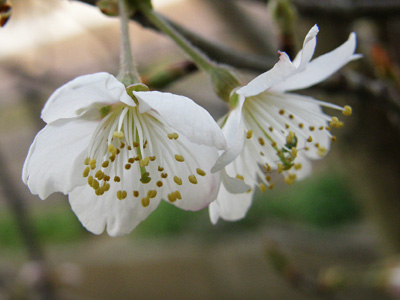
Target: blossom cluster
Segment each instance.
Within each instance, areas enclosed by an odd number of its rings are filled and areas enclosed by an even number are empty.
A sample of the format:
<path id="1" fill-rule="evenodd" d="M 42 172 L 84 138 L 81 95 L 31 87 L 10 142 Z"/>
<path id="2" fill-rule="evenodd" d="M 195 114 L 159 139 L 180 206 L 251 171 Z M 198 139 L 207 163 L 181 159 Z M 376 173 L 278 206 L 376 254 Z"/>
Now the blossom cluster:
<path id="1" fill-rule="evenodd" d="M 331 133 L 331 128 L 343 126 L 343 122 L 324 113 L 322 107 L 337 109 L 345 115 L 352 114 L 349 106 L 342 107 L 290 92 L 309 87 L 322 81 L 359 55 L 354 54 L 356 43 L 354 34 L 343 44 L 333 51 L 312 60 L 318 29 L 315 25 L 306 36 L 302 49 L 292 62 L 285 52 L 279 52 L 280 58 L 273 68 L 231 92 L 231 108 L 228 114 L 217 124 L 207 111 L 187 97 L 149 90 L 142 83 L 126 87 L 108 72 L 80 76 L 56 90 L 47 101 L 41 116 L 47 125 L 37 134 L 30 148 L 23 169 L 22 179 L 32 193 L 44 199 L 54 192 L 68 194 L 71 207 L 83 225 L 91 232 L 99 235 L 106 229 L 109 235 L 116 236 L 129 233 L 155 209 L 164 200 L 184 210 L 199 210 L 209 206 L 210 219 L 215 224 L 219 218 L 227 220 L 237 220 L 244 217 L 251 204 L 253 191 L 257 185 L 262 191 L 273 187 L 271 173 L 281 173 L 288 184 L 298 178 L 302 178 L 310 173 L 310 161 L 324 156 L 335 137 Z"/>

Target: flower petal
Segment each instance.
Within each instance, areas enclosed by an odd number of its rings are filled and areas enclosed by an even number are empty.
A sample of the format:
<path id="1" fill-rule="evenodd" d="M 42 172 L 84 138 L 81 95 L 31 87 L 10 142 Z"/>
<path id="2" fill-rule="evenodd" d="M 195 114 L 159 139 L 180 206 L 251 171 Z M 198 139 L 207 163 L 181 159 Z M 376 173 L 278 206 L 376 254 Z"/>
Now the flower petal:
<path id="1" fill-rule="evenodd" d="M 248 185 L 242 180 L 232 177 L 229 176 L 225 170 L 224 168 L 220 173 L 222 178 L 223 184 L 227 191 L 233 194 L 235 194 L 247 192 L 250 188 L 250 186 Z"/>
<path id="2" fill-rule="evenodd" d="M 236 93 L 245 97 L 249 97 L 254 96 L 263 92 L 272 86 L 280 82 L 290 75 L 296 72 L 296 67 L 292 63 L 286 53 L 282 52 L 278 52 L 280 55 L 278 63 L 276 63 L 272 69 L 258 76 L 247 84 L 247 85 L 237 90 Z"/>
<path id="3" fill-rule="evenodd" d="M 288 91 L 306 88 L 316 84 L 324 80 L 349 62 L 362 57 L 359 55 L 354 53 L 356 46 L 356 37 L 355 33 L 351 33 L 348 40 L 343 44 L 334 50 L 330 52 L 320 56 L 312 61 L 305 67 L 303 71 L 299 72 L 272 86 L 270 91 Z"/>
<path id="4" fill-rule="evenodd" d="M 229 221 L 235 221 L 243 218 L 246 214 L 251 205 L 253 193 L 247 193 L 235 194 L 229 193 L 223 185 L 222 185 L 219 191 L 218 196 L 216 201 L 212 202 L 209 206 L 209 211 L 210 219 L 213 224 L 216 224 L 219 218 Z"/>
<path id="5" fill-rule="evenodd" d="M 114 76 L 107 73 L 95 73 L 78 77 L 59 88 L 52 94 L 46 103 L 42 111 L 41 117 L 46 123 L 50 123 L 60 119 L 75 118 L 80 116 L 92 106 L 96 104 L 106 105 L 110 105 L 115 103 L 122 102 L 130 106 L 135 106 L 134 102 L 126 92 L 123 84 L 117 80 Z"/>
<path id="6" fill-rule="evenodd" d="M 77 185 L 81 185 L 86 182 L 82 176 L 83 164 L 89 141 L 91 135 L 98 123 L 77 119 L 75 120 L 60 120 L 47 125 L 38 133 L 30 148 L 24 164 L 22 178 L 24 183 L 27 184 L 32 194 L 37 194 L 42 199 L 46 199 L 52 192 L 61 192 L 65 194 L 69 192 Z"/>
<path id="7" fill-rule="evenodd" d="M 91 232 L 95 234 L 101 234 L 105 228 L 110 236 L 119 236 L 128 234 L 142 221 L 146 219 L 159 205 L 160 199 L 151 199 L 148 207 L 143 207 L 139 199 L 130 199 L 118 200 L 116 196 L 117 189 L 116 185 L 111 185 L 111 189 L 102 196 L 96 196 L 92 188 L 86 185 L 75 188 L 69 195 L 69 201 L 72 209 L 84 227 Z"/>
<path id="8" fill-rule="evenodd" d="M 296 67 L 298 72 L 300 72 L 304 69 L 311 59 L 314 53 L 314 52 L 316 45 L 316 34 L 317 36 L 319 30 L 317 25 L 314 25 L 307 34 L 303 43 L 303 48 L 296 57 L 293 63 Z"/>
<path id="9" fill-rule="evenodd" d="M 245 99 L 244 96 L 239 95 L 239 102 L 237 106 L 230 112 L 227 118 L 226 122 L 223 126 L 222 131 L 224 133 L 226 140 L 228 144 L 228 148 L 219 158 L 211 170 L 212 172 L 216 172 L 221 170 L 230 163 L 239 155 L 243 148 L 245 136 L 244 129 L 242 110 Z"/>
<path id="10" fill-rule="evenodd" d="M 163 93 L 155 91 L 149 92 L 132 92 L 138 99 L 140 112 L 143 113 L 150 107 L 157 112 L 168 125 L 175 129 L 180 133 L 184 135 L 192 142 L 208 146 L 213 146 L 219 149 L 226 149 L 226 141 L 220 128 L 208 112 L 203 108 L 187 97 L 167 93 Z M 141 103 L 145 103 L 147 105 L 142 105 Z"/>

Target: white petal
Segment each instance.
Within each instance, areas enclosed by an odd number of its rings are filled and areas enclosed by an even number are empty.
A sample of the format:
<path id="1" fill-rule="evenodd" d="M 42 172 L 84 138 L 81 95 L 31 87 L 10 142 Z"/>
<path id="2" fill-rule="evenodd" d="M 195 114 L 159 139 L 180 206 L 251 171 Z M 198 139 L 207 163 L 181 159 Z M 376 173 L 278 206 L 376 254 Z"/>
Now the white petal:
<path id="1" fill-rule="evenodd" d="M 356 37 L 355 33 L 352 33 L 346 42 L 334 50 L 330 52 L 320 56 L 309 63 L 302 72 L 297 73 L 283 81 L 271 87 L 271 91 L 288 91 L 306 88 L 316 84 L 324 80 L 349 62 L 356 59 L 360 58 L 361 56 L 354 53 L 356 46 Z"/>
<path id="2" fill-rule="evenodd" d="M 75 188 L 69 195 L 70 206 L 84 227 L 91 232 L 95 234 L 101 234 L 105 228 L 110 236 L 119 236 L 128 234 L 142 221 L 148 217 L 159 205 L 160 199 L 151 199 L 150 203 L 148 207 L 143 207 L 139 199 L 132 199 L 128 198 L 123 200 L 118 200 L 116 196 L 116 186 L 111 184 L 111 189 L 102 196 L 96 196 L 92 188 L 87 185 Z"/>
<path id="3" fill-rule="evenodd" d="M 222 178 L 223 184 L 227 190 L 229 192 L 234 194 L 247 192 L 250 188 L 250 186 L 248 185 L 242 180 L 232 177 L 229 176 L 225 170 L 224 168 L 220 173 Z"/>
<path id="4" fill-rule="evenodd" d="M 200 167 L 206 174 L 205 176 L 201 176 L 195 173 L 195 169 L 193 172 L 197 179 L 198 183 L 196 184 L 189 183 L 187 177 L 183 178 L 184 184 L 178 188 L 183 199 L 173 202 L 174 205 L 182 209 L 196 211 L 208 206 L 217 196 L 220 187 L 221 179 L 220 173 L 211 173 L 211 168 L 218 157 L 218 151 L 214 148 L 205 146 L 201 146 L 188 142 L 187 141 L 186 146 L 190 147 L 193 156 L 196 157 Z M 182 170 L 180 174 L 185 174 L 187 170 Z"/>
<path id="5" fill-rule="evenodd" d="M 105 105 L 110 105 L 115 103 L 122 102 L 130 106 L 135 106 L 134 102 L 125 91 L 125 86 L 113 76 L 107 73 L 95 73 L 78 77 L 59 88 L 52 94 L 46 103 L 42 111 L 41 117 L 46 123 L 50 123 L 60 119 L 79 117 L 90 107 L 96 104 Z"/>
<path id="6" fill-rule="evenodd" d="M 138 99 L 140 112 L 143 113 L 150 107 L 158 113 L 164 121 L 168 123 L 171 127 L 175 129 L 180 133 L 184 135 L 192 142 L 198 144 L 216 147 L 218 149 L 226 149 L 226 142 L 222 132 L 218 125 L 207 111 L 187 97 L 167 93 L 163 93 L 155 91 L 149 92 L 132 92 Z M 142 103 L 148 104 L 144 106 Z"/>
<path id="7" fill-rule="evenodd" d="M 296 72 L 296 67 L 292 63 L 286 53 L 282 52 L 279 52 L 280 56 L 278 63 L 276 63 L 272 69 L 258 76 L 247 84 L 247 85 L 239 89 L 235 92 L 246 97 L 254 96 L 263 92 L 275 84 L 280 82 L 290 75 Z"/>
<path id="8" fill-rule="evenodd" d="M 66 194 L 72 190 L 75 186 L 84 184 L 86 181 L 82 176 L 84 159 L 86 154 L 88 144 L 91 135 L 97 125 L 97 122 L 90 122 L 78 119 L 73 120 L 60 120 L 49 124 L 37 134 L 34 141 L 29 150 L 29 152 L 24 164 L 22 178 L 25 184 L 27 184 L 32 194 L 37 194 L 42 199 L 47 198 L 50 193 L 57 192 L 61 192 Z"/>
<path id="9" fill-rule="evenodd" d="M 297 71 L 302 71 L 306 66 L 309 62 L 313 56 L 316 45 L 316 34 L 317 36 L 319 30 L 316 24 L 310 30 L 306 36 L 303 44 L 303 48 L 299 54 L 301 58 L 298 64 L 297 63 L 297 56 L 296 58 L 293 62 L 296 66 L 297 67 Z"/>
<path id="10" fill-rule="evenodd" d="M 222 184 L 218 194 L 217 200 L 211 203 L 209 207 L 209 211 L 210 219 L 213 224 L 216 224 L 219 218 L 229 221 L 235 221 L 243 218 L 246 214 L 251 205 L 253 193 L 247 193 L 235 194 L 229 193 Z"/>
<path id="11" fill-rule="evenodd" d="M 239 155 L 243 148 L 245 136 L 243 120 L 242 115 L 242 110 L 245 99 L 244 96 L 239 95 L 239 103 L 229 114 L 226 122 L 223 126 L 222 130 L 225 136 L 226 140 L 228 144 L 228 148 L 219 158 L 211 170 L 212 172 L 216 172 L 221 170 L 230 163 Z"/>

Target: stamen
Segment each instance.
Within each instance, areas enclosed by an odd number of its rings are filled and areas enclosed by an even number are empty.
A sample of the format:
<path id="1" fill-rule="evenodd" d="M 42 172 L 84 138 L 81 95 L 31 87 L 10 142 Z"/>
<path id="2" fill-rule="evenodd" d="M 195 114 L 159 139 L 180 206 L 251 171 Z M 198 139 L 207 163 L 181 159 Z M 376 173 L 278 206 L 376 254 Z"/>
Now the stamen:
<path id="1" fill-rule="evenodd" d="M 197 174 L 201 176 L 205 176 L 206 174 L 207 173 L 203 170 L 199 168 L 196 169 Z"/>
<path id="2" fill-rule="evenodd" d="M 182 198 L 182 197 L 179 191 L 175 191 L 175 195 L 176 199 L 177 199 L 181 200 Z"/>
<path id="3" fill-rule="evenodd" d="M 139 191 L 135 190 L 134 192 L 133 190 L 133 195 L 134 197 L 138 197 L 139 195 Z"/>
<path id="4" fill-rule="evenodd" d="M 260 145 L 263 146 L 265 145 L 265 143 L 262 137 L 261 136 L 258 140 Z"/>
<path id="5" fill-rule="evenodd" d="M 260 183 L 259 187 L 262 192 L 265 192 L 266 191 L 266 187 L 265 184 L 261 183 Z"/>
<path id="6" fill-rule="evenodd" d="M 156 183 L 157 187 L 162 187 L 163 186 L 163 182 L 161 181 L 157 181 Z"/>
<path id="7" fill-rule="evenodd" d="M 174 202 L 176 201 L 176 196 L 174 192 L 173 192 L 169 194 L 168 195 L 168 200 L 173 203 Z"/>
<path id="8" fill-rule="evenodd" d="M 179 185 L 182 185 L 182 179 L 176 176 L 174 176 L 174 182 Z"/>
<path id="9" fill-rule="evenodd" d="M 120 190 L 118 191 L 117 192 L 117 198 L 120 200 L 122 200 L 126 198 L 127 196 L 127 192 L 124 190 Z"/>
<path id="10" fill-rule="evenodd" d="M 244 177 L 242 175 L 238 174 L 236 176 L 237 179 L 244 181 Z"/>
<path id="11" fill-rule="evenodd" d="M 89 166 L 88 168 L 87 166 L 83 172 L 83 177 L 87 177 L 89 174 L 90 170 Z"/>
<path id="12" fill-rule="evenodd" d="M 141 203 L 143 207 L 148 207 L 150 203 L 150 199 L 147 197 L 145 197 L 141 199 Z"/>
<path id="13" fill-rule="evenodd" d="M 155 198 L 157 194 L 157 191 L 155 190 L 149 190 L 147 194 L 147 197 L 151 199 L 151 198 Z"/>
<path id="14" fill-rule="evenodd" d="M 246 138 L 248 139 L 252 138 L 253 132 L 253 130 L 249 130 L 248 132 L 247 130 Z"/>
<path id="15" fill-rule="evenodd" d="M 198 182 L 196 177 L 194 176 L 196 175 L 191 174 L 193 175 L 189 175 L 188 178 L 190 182 L 190 183 L 195 184 L 199 183 Z"/>
<path id="16" fill-rule="evenodd" d="M 343 115 L 347 116 L 351 116 L 352 114 L 352 108 L 350 106 L 346 105 L 345 105 L 343 110 L 342 113 Z"/>
<path id="17" fill-rule="evenodd" d="M 86 157 L 84 161 L 84 165 L 89 165 L 90 159 L 89 157 Z"/>
<path id="18" fill-rule="evenodd" d="M 102 167 L 105 168 L 107 168 L 109 165 L 109 161 L 107 161 L 109 160 L 105 161 L 102 163 Z"/>
<path id="19" fill-rule="evenodd" d="M 184 161 L 184 157 L 181 155 L 175 154 L 175 156 L 174 156 L 177 161 L 179 162 L 183 162 Z"/>

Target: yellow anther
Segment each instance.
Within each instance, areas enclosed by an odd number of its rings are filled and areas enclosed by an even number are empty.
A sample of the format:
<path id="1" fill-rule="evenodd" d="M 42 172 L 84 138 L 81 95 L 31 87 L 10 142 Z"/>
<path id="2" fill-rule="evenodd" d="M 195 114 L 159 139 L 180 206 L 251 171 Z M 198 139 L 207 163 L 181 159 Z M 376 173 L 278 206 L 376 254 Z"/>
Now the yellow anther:
<path id="1" fill-rule="evenodd" d="M 132 150 L 132 147 L 130 146 L 127 147 L 128 150 Z"/>
<path id="2" fill-rule="evenodd" d="M 276 147 L 277 145 L 277 144 L 274 140 L 271 144 L 272 147 Z"/>
<path id="3" fill-rule="evenodd" d="M 161 175 L 161 178 L 165 178 L 164 179 L 168 177 L 168 174 L 166 173 L 161 173 L 160 177 Z"/>
<path id="4" fill-rule="evenodd" d="M 307 151 L 311 148 L 308 147 L 304 147 L 304 150 Z"/>
<path id="5" fill-rule="evenodd" d="M 299 123 L 298 127 L 299 125 L 299 128 L 303 129 L 304 128 L 304 124 L 303 123 Z"/>
<path id="6" fill-rule="evenodd" d="M 134 192 L 133 190 L 133 195 L 134 197 L 138 197 L 139 195 L 139 191 L 135 190 Z"/>
<path id="7" fill-rule="evenodd" d="M 336 142 L 337 139 L 336 136 L 332 136 L 331 139 L 332 142 Z"/>
<path id="8" fill-rule="evenodd" d="M 294 137 L 295 139 L 295 135 L 291 130 L 288 135 L 286 137 L 286 143 L 288 144 L 292 144 Z"/>
<path id="9" fill-rule="evenodd" d="M 277 169 L 279 173 L 283 172 L 284 170 L 284 166 L 282 164 L 278 164 L 278 169 Z"/>
<path id="10" fill-rule="evenodd" d="M 293 114 L 291 114 L 290 113 L 289 118 L 293 120 L 294 118 Z"/>
<path id="11" fill-rule="evenodd" d="M 272 132 L 273 132 L 274 127 L 273 129 L 272 125 L 270 128 L 269 126 L 269 131 Z"/>
<path id="12" fill-rule="evenodd" d="M 174 179 L 173 179 L 176 184 L 181 185 L 182 185 L 182 179 L 176 176 L 174 176 Z"/>
<path id="13" fill-rule="evenodd" d="M 310 143 L 311 142 L 313 141 L 312 137 L 310 135 L 306 141 Z"/>
<path id="14" fill-rule="evenodd" d="M 296 163 L 298 164 L 294 164 L 295 171 L 296 170 L 300 170 L 302 168 L 302 164 L 300 163 Z"/>
<path id="15" fill-rule="evenodd" d="M 129 164 L 125 164 L 125 166 L 124 166 L 126 170 L 129 170 L 131 168 L 131 164 L 127 163 Z"/>
<path id="16" fill-rule="evenodd" d="M 112 154 L 109 158 L 111 162 L 114 162 L 116 157 L 114 153 L 113 156 Z"/>
<path id="17" fill-rule="evenodd" d="M 103 189 L 102 188 L 98 188 L 95 190 L 95 194 L 98 196 L 105 194 L 104 193 Z"/>
<path id="18" fill-rule="evenodd" d="M 164 171 L 164 168 L 160 166 L 158 166 L 158 171 L 160 172 Z"/>
<path id="19" fill-rule="evenodd" d="M 110 184 L 108 183 L 107 182 L 104 186 L 104 191 L 107 192 L 110 188 Z"/>
<path id="20" fill-rule="evenodd" d="M 318 129 L 322 131 L 323 129 L 324 131 L 324 126 L 320 126 Z"/>
<path id="21" fill-rule="evenodd" d="M 126 198 L 127 196 L 127 192 L 123 190 L 119 190 L 118 192 L 117 190 L 117 198 L 120 200 L 122 200 Z"/>
<path id="22" fill-rule="evenodd" d="M 175 198 L 181 200 L 182 198 L 182 197 L 179 191 L 175 191 L 174 195 L 175 193 Z"/>
<path id="23" fill-rule="evenodd" d="M 179 135 L 176 133 L 171 133 L 167 135 L 169 139 L 176 139 L 174 140 L 178 139 Z"/>
<path id="24" fill-rule="evenodd" d="M 89 167 L 86 167 L 83 172 L 83 177 L 87 177 L 89 175 L 90 169 Z"/>
<path id="25" fill-rule="evenodd" d="M 260 190 L 263 192 L 267 191 L 266 190 L 266 188 L 265 184 L 261 183 L 259 186 Z"/>
<path id="26" fill-rule="evenodd" d="M 135 147 L 136 148 L 140 146 L 141 145 L 137 142 L 133 142 L 133 147 Z"/>
<path id="27" fill-rule="evenodd" d="M 117 151 L 117 149 L 111 144 L 108 145 L 108 150 L 111 154 L 115 155 Z"/>
<path id="28" fill-rule="evenodd" d="M 114 182 L 120 182 L 120 180 L 121 180 L 119 176 L 115 176 L 114 178 Z"/>
<path id="29" fill-rule="evenodd" d="M 323 147 L 318 147 L 318 155 L 322 157 L 326 155 L 327 149 Z"/>
<path id="30" fill-rule="evenodd" d="M 179 162 L 183 162 L 184 161 L 184 157 L 181 155 L 175 154 L 175 156 L 174 156 L 177 161 Z"/>
<path id="31" fill-rule="evenodd" d="M 285 124 L 285 128 L 288 129 L 290 128 L 290 125 L 286 123 Z"/>
<path id="32" fill-rule="evenodd" d="M 120 147 L 121 149 L 125 147 L 125 143 L 121 142 L 120 145 Z"/>
<path id="33" fill-rule="evenodd" d="M 285 180 L 285 183 L 289 185 L 293 183 L 294 181 L 295 180 L 289 177 L 285 177 L 284 182 Z"/>
<path id="34" fill-rule="evenodd" d="M 151 156 L 149 157 L 150 161 L 152 161 L 156 160 L 156 156 Z"/>
<path id="35" fill-rule="evenodd" d="M 198 182 L 196 177 L 194 176 L 196 175 L 191 174 L 193 175 L 189 175 L 188 178 L 190 182 L 190 183 L 195 184 L 199 183 Z"/>
<path id="36" fill-rule="evenodd" d="M 271 191 L 274 187 L 274 184 L 272 183 L 270 183 L 268 187 Z"/>
<path id="37" fill-rule="evenodd" d="M 120 153 L 120 149 L 117 148 L 116 151 L 116 155 L 118 155 Z"/>
<path id="38" fill-rule="evenodd" d="M 286 112 L 282 109 L 280 109 L 279 112 L 280 115 L 282 115 Z"/>
<path id="39" fill-rule="evenodd" d="M 105 174 L 103 180 L 106 181 L 110 181 L 111 177 L 110 179 L 110 176 L 106 175 Z"/>
<path id="40" fill-rule="evenodd" d="M 294 148 L 294 146 L 291 150 L 291 154 L 292 158 L 296 158 L 298 153 L 298 152 L 297 148 Z"/>
<path id="41" fill-rule="evenodd" d="M 114 137 L 119 139 L 123 139 L 124 137 L 124 133 L 122 131 L 116 132 L 118 131 L 114 131 L 113 136 Z"/>
<path id="42" fill-rule="evenodd" d="M 269 181 L 271 180 L 271 176 L 267 176 L 265 177 L 266 181 L 270 182 Z"/>
<path id="43" fill-rule="evenodd" d="M 271 167 L 267 162 L 264 166 L 264 168 L 266 172 L 270 172 L 271 171 Z"/>
<path id="44" fill-rule="evenodd" d="M 260 152 L 261 157 L 262 156 L 265 156 L 264 152 Z"/>
<path id="45" fill-rule="evenodd" d="M 157 187 L 162 187 L 163 186 L 163 182 L 161 181 L 157 181 L 156 183 Z"/>
<path id="46" fill-rule="evenodd" d="M 98 170 L 95 175 L 95 179 L 96 178 L 99 180 L 103 179 L 105 174 L 100 170 Z"/>
<path id="47" fill-rule="evenodd" d="M 196 169 L 197 174 L 201 176 L 205 176 L 206 174 L 207 173 L 203 170 L 199 168 Z"/>
<path id="48" fill-rule="evenodd" d="M 236 176 L 237 179 L 244 181 L 244 177 L 242 175 L 238 174 Z"/>
<path id="49" fill-rule="evenodd" d="M 99 186 L 99 182 L 95 179 L 93 179 L 92 183 L 91 187 L 92 185 L 92 188 L 96 190 Z"/>
<path id="50" fill-rule="evenodd" d="M 128 159 L 128 162 L 132 164 L 134 163 L 135 159 L 132 157 Z"/>
<path id="51" fill-rule="evenodd" d="M 169 194 L 168 195 L 168 200 L 171 202 L 175 202 L 176 200 L 176 196 L 174 192 L 173 192 Z"/>
<path id="52" fill-rule="evenodd" d="M 247 130 L 246 138 L 248 139 L 252 138 L 253 132 L 253 130 L 249 130 L 248 132 Z"/>
<path id="53" fill-rule="evenodd" d="M 297 178 L 297 174 L 291 173 L 293 174 L 289 174 L 288 177 L 291 179 L 295 180 Z"/>
<path id="54" fill-rule="evenodd" d="M 314 126 L 310 126 L 309 129 L 310 131 L 314 131 L 315 129 L 315 127 Z"/>
<path id="55" fill-rule="evenodd" d="M 157 191 L 155 190 L 149 190 L 147 194 L 147 197 L 151 199 L 151 198 L 155 198 L 157 194 Z"/>
<path id="56" fill-rule="evenodd" d="M 91 186 L 92 186 L 93 180 L 93 176 L 89 176 L 88 179 L 88 185 Z"/>
<path id="57" fill-rule="evenodd" d="M 102 163 L 102 167 L 105 168 L 107 168 L 109 165 L 109 161 L 107 161 L 109 160 L 105 161 Z"/>
<path id="58" fill-rule="evenodd" d="M 263 138 L 260 137 L 258 140 L 260 145 L 263 146 L 265 145 L 265 143 L 263 139 Z"/>
<path id="59" fill-rule="evenodd" d="M 351 116 L 352 114 L 352 108 L 350 106 L 346 105 L 345 105 L 343 110 L 342 113 L 343 115 L 347 116 Z"/>
<path id="60" fill-rule="evenodd" d="M 90 169 L 94 170 L 96 167 L 96 160 L 95 159 L 91 159 L 89 163 Z"/>
<path id="61" fill-rule="evenodd" d="M 84 161 L 84 165 L 89 165 L 90 159 L 89 157 L 86 157 Z"/>
<path id="62" fill-rule="evenodd" d="M 141 203 L 143 207 L 148 207 L 150 203 L 150 199 L 147 197 L 145 197 L 141 199 Z"/>

